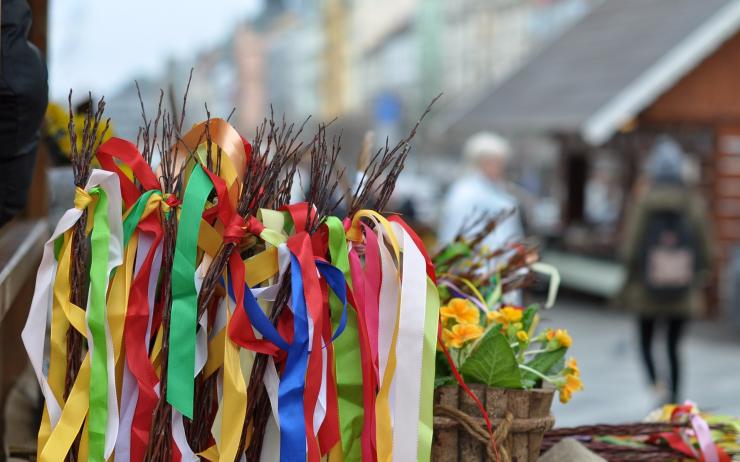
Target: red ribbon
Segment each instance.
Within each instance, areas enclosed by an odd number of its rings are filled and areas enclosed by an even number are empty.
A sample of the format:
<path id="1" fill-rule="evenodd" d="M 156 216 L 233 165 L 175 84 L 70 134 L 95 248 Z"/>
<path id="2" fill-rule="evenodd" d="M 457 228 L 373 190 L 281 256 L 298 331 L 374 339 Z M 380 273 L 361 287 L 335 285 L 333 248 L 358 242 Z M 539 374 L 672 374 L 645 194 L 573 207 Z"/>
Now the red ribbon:
<path id="1" fill-rule="evenodd" d="M 307 462 L 318 462 L 322 456 L 313 427 L 313 417 L 322 381 L 323 361 L 321 352 L 322 348 L 322 338 L 321 334 L 324 321 L 324 307 L 320 283 L 309 236 L 305 231 L 301 231 L 288 238 L 288 247 L 298 260 L 301 266 L 301 273 L 303 281 L 305 298 L 309 315 L 313 324 L 304 395 L 305 423 L 307 443 Z"/>
<path id="2" fill-rule="evenodd" d="M 245 234 L 245 221 L 239 214 L 235 213 L 231 218 L 224 230 L 223 237 L 223 243 L 232 243 L 236 244 L 241 241 Z"/>
<path id="3" fill-rule="evenodd" d="M 327 364 L 326 381 L 327 379 L 326 395 L 327 403 L 326 416 L 319 430 L 318 437 L 319 444 L 322 455 L 326 455 L 340 440 L 340 433 L 338 407 L 338 396 L 336 382 L 332 365 L 334 364 L 333 342 L 326 343 Z M 332 337 L 331 323 L 326 321 L 323 325 L 322 335 L 325 342 Z M 329 293 L 327 284 L 322 282 L 322 294 L 324 306 L 329 306 Z"/>
<path id="4" fill-rule="evenodd" d="M 146 450 L 150 433 L 153 413 L 158 401 L 158 397 L 155 388 L 160 379 L 150 361 L 146 339 L 147 330 L 150 316 L 148 294 L 152 265 L 157 248 L 163 237 L 163 232 L 158 214 L 151 214 L 138 224 L 139 232 L 150 233 L 153 237 L 152 245 L 132 283 L 126 316 L 124 334 L 127 364 L 138 385 L 138 396 L 131 431 L 131 460 L 143 460 Z"/>
<path id="5" fill-rule="evenodd" d="M 145 190 L 155 190 L 160 189 L 160 184 L 150 166 L 142 156 L 134 144 L 126 140 L 114 137 L 109 139 L 100 146 L 96 152 L 96 156 L 102 167 L 107 170 L 116 173 L 119 178 L 122 197 L 126 206 L 129 207 L 137 200 L 140 195 L 140 191 L 133 182 L 116 164 L 115 159 L 119 160 L 126 164 L 131 168 L 134 175 L 141 184 Z"/>

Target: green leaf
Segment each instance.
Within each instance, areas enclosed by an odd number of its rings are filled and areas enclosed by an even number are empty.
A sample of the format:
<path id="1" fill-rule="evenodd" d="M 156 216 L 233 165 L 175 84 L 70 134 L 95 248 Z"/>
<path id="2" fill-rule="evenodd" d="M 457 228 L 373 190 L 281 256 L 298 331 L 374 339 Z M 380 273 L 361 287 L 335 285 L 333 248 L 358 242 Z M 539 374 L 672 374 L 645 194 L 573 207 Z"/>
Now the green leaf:
<path id="1" fill-rule="evenodd" d="M 565 367 L 565 359 L 564 355 L 551 367 L 550 367 L 546 373 L 548 375 L 556 375 L 562 371 Z"/>
<path id="2" fill-rule="evenodd" d="M 552 373 L 551 370 L 564 358 L 567 348 L 559 348 L 559 349 L 539 354 L 525 365 L 540 372 L 545 375 Z M 534 374 L 526 371 L 522 371 L 522 380 L 536 380 L 540 379 Z"/>
<path id="3" fill-rule="evenodd" d="M 523 329 L 525 332 L 529 332 L 531 326 L 535 316 L 540 308 L 536 305 L 532 305 L 527 307 L 523 314 L 522 319 Z"/>
<path id="4" fill-rule="evenodd" d="M 482 339 L 475 345 L 470 354 L 464 362 L 461 368 L 462 374 L 473 383 L 482 383 L 494 387 L 511 388 L 518 389 L 522 388 L 521 375 L 514 353 L 507 340 L 497 329 L 489 329 Z"/>

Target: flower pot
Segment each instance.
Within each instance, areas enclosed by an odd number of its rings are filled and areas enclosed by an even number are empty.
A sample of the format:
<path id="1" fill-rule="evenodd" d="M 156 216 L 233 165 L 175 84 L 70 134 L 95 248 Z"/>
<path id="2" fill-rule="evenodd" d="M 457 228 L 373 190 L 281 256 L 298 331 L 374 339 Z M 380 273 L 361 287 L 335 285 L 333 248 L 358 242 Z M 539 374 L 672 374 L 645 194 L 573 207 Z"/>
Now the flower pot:
<path id="1" fill-rule="evenodd" d="M 485 385 L 470 385 L 471 390 L 484 406 L 490 417 L 499 441 L 495 450 L 486 448 L 487 433 L 484 420 L 477 405 L 460 387 L 455 385 L 441 387 L 435 390 L 435 410 L 432 460 L 436 462 L 454 462 L 486 460 L 497 453 L 500 461 L 523 462 L 535 462 L 539 457 L 544 433 L 553 427 L 554 419 L 550 412 L 554 391 L 550 389 L 518 390 L 485 387 Z"/>

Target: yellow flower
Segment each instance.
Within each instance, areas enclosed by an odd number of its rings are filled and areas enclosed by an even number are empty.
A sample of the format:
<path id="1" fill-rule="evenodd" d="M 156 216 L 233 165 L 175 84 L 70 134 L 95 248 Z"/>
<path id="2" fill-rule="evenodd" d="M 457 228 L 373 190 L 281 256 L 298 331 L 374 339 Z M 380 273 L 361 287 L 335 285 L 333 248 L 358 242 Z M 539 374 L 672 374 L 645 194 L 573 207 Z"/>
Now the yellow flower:
<path id="1" fill-rule="evenodd" d="M 560 402 L 564 404 L 568 402 L 569 402 L 572 397 L 572 392 L 567 388 L 564 387 L 559 390 L 559 396 Z"/>
<path id="2" fill-rule="evenodd" d="M 583 389 L 581 379 L 574 375 L 569 374 L 565 376 L 566 382 L 560 387 L 559 392 L 559 398 L 562 403 L 567 403 L 572 397 L 573 392 L 578 391 Z"/>
<path id="3" fill-rule="evenodd" d="M 559 388 L 559 398 L 562 403 L 566 403 L 571 399 L 573 392 L 579 391 L 583 390 L 583 384 L 580 378 L 580 372 L 576 363 L 575 359 L 571 358 L 566 362 L 566 369 L 572 371 L 566 374 Z"/>
<path id="4" fill-rule="evenodd" d="M 487 323 L 490 324 L 494 322 L 504 323 L 503 322 L 503 315 L 498 311 L 490 311 L 486 313 L 486 315 Z"/>
<path id="5" fill-rule="evenodd" d="M 452 327 L 452 329 L 443 329 L 443 341 L 447 347 L 460 348 L 466 343 L 472 340 L 479 338 L 483 333 L 483 329 L 480 325 L 474 324 L 457 324 Z"/>
<path id="6" fill-rule="evenodd" d="M 489 311 L 486 315 L 486 321 L 490 324 L 493 322 L 504 322 L 501 320 L 503 316 L 500 312 L 496 311 Z"/>
<path id="7" fill-rule="evenodd" d="M 512 307 L 508 306 L 502 308 L 501 311 L 504 317 L 509 323 L 513 322 L 517 322 L 521 321 L 523 314 L 522 310 Z"/>
<path id="8" fill-rule="evenodd" d="M 573 374 L 580 375 L 580 370 L 577 363 L 576 359 L 571 357 L 567 360 L 565 364 L 566 368 L 571 370 Z"/>
<path id="9" fill-rule="evenodd" d="M 572 339 L 566 330 L 562 329 L 559 329 L 555 331 L 554 337 L 558 342 L 561 346 L 568 348 L 572 345 Z"/>
<path id="10" fill-rule="evenodd" d="M 516 336 L 519 341 L 523 343 L 528 341 L 529 339 L 528 333 L 522 330 L 520 330 L 516 332 Z"/>
<path id="11" fill-rule="evenodd" d="M 583 390 L 583 384 L 579 376 L 575 374 L 566 374 L 565 379 L 566 379 L 566 383 L 565 387 L 570 389 L 572 391 L 579 391 Z"/>
<path id="12" fill-rule="evenodd" d="M 522 319 L 522 310 L 513 307 L 507 306 L 497 311 L 492 311 L 487 314 L 487 319 L 488 323 L 495 322 L 503 324 L 505 328 L 512 323 L 519 323 Z"/>
<path id="13" fill-rule="evenodd" d="M 458 323 L 465 324 L 479 324 L 480 314 L 479 309 L 466 299 L 458 298 L 453 298 L 448 303 L 440 309 L 440 315 L 443 323 L 450 319 L 455 319 Z"/>

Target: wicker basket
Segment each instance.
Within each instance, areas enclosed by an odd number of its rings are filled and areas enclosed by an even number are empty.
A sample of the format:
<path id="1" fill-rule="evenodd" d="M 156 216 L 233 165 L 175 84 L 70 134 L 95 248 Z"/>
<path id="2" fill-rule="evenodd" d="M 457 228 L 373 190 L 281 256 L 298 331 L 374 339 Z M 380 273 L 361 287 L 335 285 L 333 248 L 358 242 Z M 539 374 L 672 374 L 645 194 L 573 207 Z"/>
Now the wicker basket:
<path id="1" fill-rule="evenodd" d="M 485 407 L 496 429 L 499 441 L 495 450 L 488 450 L 484 443 L 487 433 L 480 430 L 485 428 L 485 423 L 475 402 L 464 392 L 457 385 L 441 387 L 435 391 L 434 439 L 431 459 L 436 462 L 454 462 L 486 460 L 492 458 L 492 453 L 497 453 L 499 460 L 517 462 L 535 462 L 539 457 L 544 433 L 553 427 L 554 419 L 550 412 L 554 391 L 549 389 L 521 390 L 490 388 L 483 385 L 470 385 L 471 390 Z"/>

